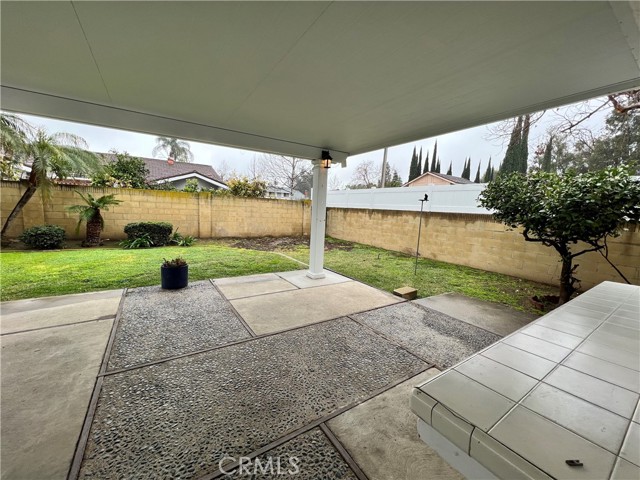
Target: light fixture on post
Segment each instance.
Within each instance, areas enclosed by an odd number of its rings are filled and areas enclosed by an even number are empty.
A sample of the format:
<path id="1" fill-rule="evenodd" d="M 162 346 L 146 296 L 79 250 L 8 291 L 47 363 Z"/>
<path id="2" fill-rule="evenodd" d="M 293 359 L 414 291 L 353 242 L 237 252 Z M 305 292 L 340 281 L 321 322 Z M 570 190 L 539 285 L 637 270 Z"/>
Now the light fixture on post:
<path id="1" fill-rule="evenodd" d="M 322 168 L 327 168 L 327 169 L 331 167 L 331 161 L 333 160 L 328 150 L 323 150 L 321 156 L 321 164 Z"/>

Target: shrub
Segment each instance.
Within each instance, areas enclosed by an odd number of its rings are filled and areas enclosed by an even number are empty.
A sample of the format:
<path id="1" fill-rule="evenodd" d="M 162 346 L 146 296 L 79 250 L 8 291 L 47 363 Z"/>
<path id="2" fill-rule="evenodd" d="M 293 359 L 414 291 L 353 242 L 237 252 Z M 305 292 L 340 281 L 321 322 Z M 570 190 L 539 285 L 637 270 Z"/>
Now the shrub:
<path id="1" fill-rule="evenodd" d="M 150 238 L 148 234 L 144 234 L 134 239 L 127 239 L 120 242 L 119 244 L 122 248 L 126 249 L 130 249 L 149 248 L 153 246 L 153 243 Z"/>
<path id="2" fill-rule="evenodd" d="M 181 267 L 187 265 L 187 261 L 180 257 L 178 257 L 170 260 L 164 259 L 162 266 L 166 268 L 174 268 Z"/>
<path id="3" fill-rule="evenodd" d="M 170 239 L 170 243 L 179 246 L 183 247 L 187 247 L 191 246 L 196 242 L 196 238 L 190 235 L 184 236 L 178 232 L 177 228 L 176 231 L 171 235 Z"/>
<path id="4" fill-rule="evenodd" d="M 65 230 L 56 225 L 38 225 L 25 230 L 19 238 L 22 242 L 32 248 L 43 250 L 50 249 L 57 249 L 62 248 L 65 240 Z"/>
<path id="5" fill-rule="evenodd" d="M 134 240 L 146 235 L 153 246 L 162 246 L 168 244 L 173 230 L 172 224 L 165 222 L 137 222 L 128 224 L 125 226 L 124 231 L 127 235 L 129 240 Z"/>

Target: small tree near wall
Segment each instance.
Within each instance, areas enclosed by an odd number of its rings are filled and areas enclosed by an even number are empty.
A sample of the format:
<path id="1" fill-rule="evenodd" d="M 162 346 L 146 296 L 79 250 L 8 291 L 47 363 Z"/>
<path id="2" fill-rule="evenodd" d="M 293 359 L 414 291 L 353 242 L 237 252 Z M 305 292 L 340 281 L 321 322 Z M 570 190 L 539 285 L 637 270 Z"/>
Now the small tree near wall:
<path id="1" fill-rule="evenodd" d="M 618 236 L 626 223 L 640 221 L 640 183 L 632 178 L 632 170 L 624 167 L 611 167 L 599 171 L 582 174 L 568 173 L 561 176 L 552 173 L 538 172 L 526 176 L 519 174 L 504 175 L 490 183 L 480 196 L 480 205 L 494 211 L 495 218 L 512 228 L 522 227 L 525 241 L 538 242 L 556 249 L 563 263 L 560 278 L 559 304 L 565 303 L 576 290 L 577 279 L 574 275 L 578 265 L 573 265 L 573 259 L 588 252 L 599 252 L 625 280 L 629 283 L 620 270 L 608 260 L 607 238 Z"/>

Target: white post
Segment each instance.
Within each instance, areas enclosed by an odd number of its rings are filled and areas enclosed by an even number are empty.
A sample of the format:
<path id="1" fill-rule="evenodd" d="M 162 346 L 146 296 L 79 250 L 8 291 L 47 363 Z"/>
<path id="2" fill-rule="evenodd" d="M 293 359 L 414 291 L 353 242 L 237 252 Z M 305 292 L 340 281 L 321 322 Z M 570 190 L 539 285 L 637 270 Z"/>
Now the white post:
<path id="1" fill-rule="evenodd" d="M 313 279 L 320 279 L 325 277 L 323 266 L 325 237 L 326 215 L 327 187 L 328 169 L 322 167 L 321 160 L 313 160 L 313 185 L 311 211 L 310 255 L 309 264 L 309 270 L 306 276 Z"/>

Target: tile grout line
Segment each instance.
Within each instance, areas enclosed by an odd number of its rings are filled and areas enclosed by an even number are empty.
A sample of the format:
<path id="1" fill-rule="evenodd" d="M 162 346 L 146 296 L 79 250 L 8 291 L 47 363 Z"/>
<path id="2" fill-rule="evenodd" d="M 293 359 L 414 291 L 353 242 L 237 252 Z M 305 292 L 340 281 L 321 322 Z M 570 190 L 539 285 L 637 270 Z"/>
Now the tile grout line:
<path id="1" fill-rule="evenodd" d="M 49 329 L 62 327 L 71 326 L 93 322 L 99 321 L 110 320 L 114 319 L 116 315 L 108 315 L 88 320 L 85 320 L 63 324 L 46 326 L 42 327 L 23 330 L 13 332 L 9 332 L 0 334 L 3 338 L 5 336 L 32 332 Z"/>
<path id="2" fill-rule="evenodd" d="M 212 279 L 209 279 L 210 284 L 212 285 L 214 289 L 228 305 L 236 317 L 247 331 L 251 337 L 256 337 L 257 335 L 250 327 L 244 319 L 235 308 L 232 304 L 230 300 L 226 298 L 226 297 Z"/>
<path id="3" fill-rule="evenodd" d="M 326 422 L 322 422 L 319 426 L 321 430 L 329 440 L 330 442 L 346 462 L 349 467 L 359 480 L 369 480 L 366 475 L 344 446 L 330 429 Z"/>
<path id="4" fill-rule="evenodd" d="M 78 478 L 82 463 L 91 428 L 97 407 L 99 397 L 102 387 L 104 379 L 102 375 L 105 372 L 114 342 L 121 315 L 122 315 L 125 300 L 128 289 L 124 287 L 116 315 L 110 331 L 109 339 L 106 346 L 96 380 L 82 427 L 80 435 L 78 439 L 67 477 L 67 480 L 74 480 Z"/>
<path id="5" fill-rule="evenodd" d="M 370 393 L 367 397 L 353 402 L 315 420 L 271 442 L 243 457 L 252 459 L 282 445 L 283 444 L 310 430 L 317 427 L 321 424 L 326 422 L 351 409 L 374 398 L 424 372 L 433 367 L 432 365 L 428 365 L 415 370 L 399 379 Z M 211 480 L 219 478 L 227 474 L 223 470 L 218 470 L 217 472 L 203 475 L 197 480 Z M 225 470 L 233 469 L 239 466 L 238 460 L 226 464 Z"/>

